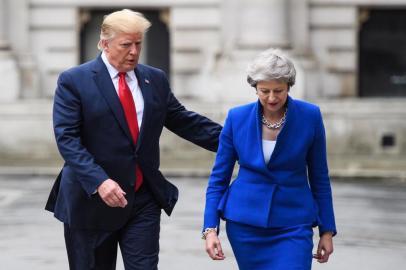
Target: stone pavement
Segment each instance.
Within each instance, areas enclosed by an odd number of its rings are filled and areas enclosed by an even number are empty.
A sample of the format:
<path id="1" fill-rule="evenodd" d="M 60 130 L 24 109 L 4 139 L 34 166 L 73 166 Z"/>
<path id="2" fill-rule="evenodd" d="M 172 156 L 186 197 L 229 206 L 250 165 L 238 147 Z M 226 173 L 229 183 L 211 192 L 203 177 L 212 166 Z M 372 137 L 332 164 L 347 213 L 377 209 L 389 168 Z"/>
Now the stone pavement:
<path id="1" fill-rule="evenodd" d="M 404 269 L 406 262 L 406 185 L 394 182 L 367 181 L 361 182 L 342 181 L 333 183 L 336 217 L 339 233 L 335 239 L 335 251 L 328 264 L 314 263 L 313 270 L 375 270 L 379 269 L 392 270 Z M 49 177 L 9 176 L 0 176 L 0 270 L 64 270 L 68 269 L 63 237 L 62 225 L 43 209 L 50 188 L 53 180 Z M 199 239 L 202 220 L 206 179 L 177 178 L 172 180 L 180 188 L 180 200 L 171 218 L 162 215 L 160 270 L 170 270 L 237 269 L 231 249 L 226 240 L 225 233 L 221 234 L 227 259 L 221 262 L 211 261 L 204 252 L 204 242 Z M 116 269 L 124 269 L 120 258 Z M 317 236 L 314 241 L 317 245 Z"/>

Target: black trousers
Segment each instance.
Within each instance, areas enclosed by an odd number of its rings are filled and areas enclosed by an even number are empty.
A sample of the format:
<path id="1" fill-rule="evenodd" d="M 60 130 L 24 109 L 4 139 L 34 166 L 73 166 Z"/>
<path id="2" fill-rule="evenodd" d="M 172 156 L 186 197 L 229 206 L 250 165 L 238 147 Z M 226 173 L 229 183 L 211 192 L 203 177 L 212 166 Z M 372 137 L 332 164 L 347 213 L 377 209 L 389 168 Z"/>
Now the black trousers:
<path id="1" fill-rule="evenodd" d="M 69 263 L 70 270 L 112 270 L 116 269 L 117 249 L 119 244 L 124 264 L 126 270 L 156 270 L 158 263 L 159 244 L 160 222 L 161 210 L 157 203 L 147 188 L 143 186 L 137 192 L 131 217 L 125 226 L 116 232 L 72 229 L 66 224 L 64 224 L 65 240 Z"/>

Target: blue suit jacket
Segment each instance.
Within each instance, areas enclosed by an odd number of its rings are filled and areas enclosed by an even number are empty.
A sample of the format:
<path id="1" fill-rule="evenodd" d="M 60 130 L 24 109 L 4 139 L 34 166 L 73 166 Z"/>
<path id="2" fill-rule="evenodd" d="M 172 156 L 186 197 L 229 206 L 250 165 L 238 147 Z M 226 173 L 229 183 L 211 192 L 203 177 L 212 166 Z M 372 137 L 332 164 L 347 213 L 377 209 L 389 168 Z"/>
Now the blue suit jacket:
<path id="1" fill-rule="evenodd" d="M 54 100 L 53 117 L 54 130 L 58 148 L 65 162 L 64 166 L 55 183 L 46 206 L 47 210 L 53 211 L 56 217 L 73 228 L 115 230 L 125 224 L 130 214 L 134 198 L 135 165 L 140 166 L 144 176 L 144 184 L 148 186 L 156 200 L 165 211 L 170 214 L 178 198 L 178 189 L 165 179 L 159 170 L 159 139 L 164 126 L 178 135 L 200 146 L 212 151 L 217 151 L 218 142 L 221 126 L 200 115 L 186 110 L 172 94 L 166 76 L 162 71 L 155 68 L 139 64 L 135 70 L 144 100 L 143 119 L 138 142 L 134 145 L 121 104 L 106 67 L 100 56 L 94 60 L 63 72 L 59 78 Z M 115 180 L 127 194 L 128 205 L 124 208 L 111 208 L 102 201 L 99 195 L 93 193 L 102 182 L 109 178 Z"/>
<path id="2" fill-rule="evenodd" d="M 331 188 L 327 167 L 325 133 L 321 115 L 319 108 L 314 105 L 288 97 L 288 108 L 286 122 L 278 136 L 274 151 L 268 164 L 265 164 L 262 148 L 262 126 L 261 121 L 262 105 L 258 102 L 231 109 L 228 114 L 220 139 L 220 143 L 214 166 L 209 181 L 206 196 L 206 205 L 204 219 L 204 228 L 213 227 L 219 227 L 219 217 L 246 224 L 265 228 L 272 227 L 280 227 L 307 224 L 318 225 L 320 233 L 327 231 L 336 232 L 333 209 Z M 238 177 L 229 185 L 235 163 L 238 159 L 239 166 Z"/>

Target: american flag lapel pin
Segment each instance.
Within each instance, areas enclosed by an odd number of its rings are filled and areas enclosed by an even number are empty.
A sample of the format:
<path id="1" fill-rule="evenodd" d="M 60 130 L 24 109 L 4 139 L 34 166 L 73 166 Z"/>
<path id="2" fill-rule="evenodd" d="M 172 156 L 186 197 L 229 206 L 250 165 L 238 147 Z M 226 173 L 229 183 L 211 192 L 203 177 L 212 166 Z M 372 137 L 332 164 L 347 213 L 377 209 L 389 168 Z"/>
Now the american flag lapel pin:
<path id="1" fill-rule="evenodd" d="M 148 79 L 143 80 L 145 81 L 145 83 L 149 84 L 150 83 Z"/>

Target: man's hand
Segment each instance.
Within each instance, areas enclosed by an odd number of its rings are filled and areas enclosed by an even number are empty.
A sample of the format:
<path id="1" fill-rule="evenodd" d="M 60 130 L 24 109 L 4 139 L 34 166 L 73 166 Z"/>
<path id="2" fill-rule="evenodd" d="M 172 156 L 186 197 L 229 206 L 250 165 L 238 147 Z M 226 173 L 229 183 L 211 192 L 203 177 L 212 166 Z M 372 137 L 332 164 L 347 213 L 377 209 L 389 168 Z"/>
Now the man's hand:
<path id="1" fill-rule="evenodd" d="M 218 237 L 216 232 L 212 231 L 213 232 L 209 232 L 206 237 L 206 251 L 210 257 L 214 260 L 223 260 L 226 258 L 225 257 L 222 250 L 219 238 Z"/>
<path id="2" fill-rule="evenodd" d="M 127 201 L 124 195 L 126 195 L 126 194 L 115 181 L 111 179 L 106 179 L 97 189 L 97 191 L 99 195 L 106 204 L 111 207 L 119 207 L 123 208 L 127 205 Z"/>
<path id="3" fill-rule="evenodd" d="M 329 257 L 333 252 L 333 248 L 332 233 L 328 232 L 325 232 L 320 238 L 317 250 L 317 255 L 316 253 L 313 257 L 320 263 L 324 263 L 328 261 Z"/>

